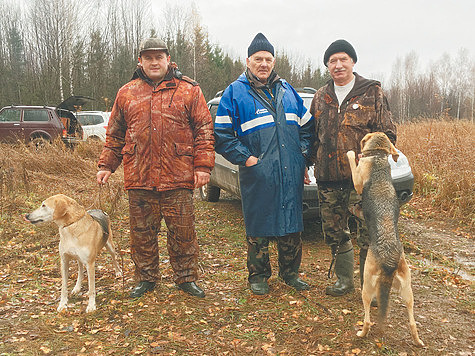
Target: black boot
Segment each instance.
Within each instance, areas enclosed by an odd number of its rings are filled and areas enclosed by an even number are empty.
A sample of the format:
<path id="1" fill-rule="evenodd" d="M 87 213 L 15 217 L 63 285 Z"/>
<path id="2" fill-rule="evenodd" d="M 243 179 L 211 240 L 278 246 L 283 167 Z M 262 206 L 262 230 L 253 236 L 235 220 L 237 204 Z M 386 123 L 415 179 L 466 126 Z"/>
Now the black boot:
<path id="1" fill-rule="evenodd" d="M 265 295 L 269 293 L 269 286 L 266 280 L 262 282 L 257 282 L 249 283 L 252 293 L 256 295 Z"/>
<path id="2" fill-rule="evenodd" d="M 146 281 L 142 281 L 138 283 L 138 284 L 132 291 L 130 295 L 131 298 L 138 298 L 143 296 L 146 292 L 154 290 L 156 283 L 154 282 Z"/>
<path id="3" fill-rule="evenodd" d="M 297 291 L 301 291 L 310 289 L 310 288 L 309 284 L 297 277 L 298 278 L 288 279 L 289 280 L 284 279 L 284 282 L 288 285 L 292 287 Z"/>
<path id="4" fill-rule="evenodd" d="M 197 286 L 195 282 L 183 282 L 185 283 L 177 284 L 178 288 L 191 295 L 197 297 L 202 298 L 206 297 L 204 292 L 201 288 Z"/>
<path id="5" fill-rule="evenodd" d="M 350 250 L 344 250 L 347 248 L 346 244 L 339 247 L 346 252 L 336 254 L 335 264 L 335 273 L 338 279 L 335 284 L 326 288 L 326 294 L 334 296 L 342 296 L 349 293 L 354 291 L 353 271 L 354 267 L 354 251 L 352 246 Z M 351 240 L 347 242 L 351 245 Z"/>

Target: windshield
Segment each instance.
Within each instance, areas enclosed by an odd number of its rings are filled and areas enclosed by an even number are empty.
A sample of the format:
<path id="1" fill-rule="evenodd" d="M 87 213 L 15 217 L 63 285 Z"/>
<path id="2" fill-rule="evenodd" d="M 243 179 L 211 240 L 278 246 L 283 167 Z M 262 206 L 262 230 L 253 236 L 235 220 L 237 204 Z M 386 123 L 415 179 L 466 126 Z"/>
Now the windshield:
<path id="1" fill-rule="evenodd" d="M 82 115 L 77 115 L 78 119 L 83 126 L 93 125 L 102 124 L 104 121 L 101 115 L 93 114 L 80 114 Z"/>

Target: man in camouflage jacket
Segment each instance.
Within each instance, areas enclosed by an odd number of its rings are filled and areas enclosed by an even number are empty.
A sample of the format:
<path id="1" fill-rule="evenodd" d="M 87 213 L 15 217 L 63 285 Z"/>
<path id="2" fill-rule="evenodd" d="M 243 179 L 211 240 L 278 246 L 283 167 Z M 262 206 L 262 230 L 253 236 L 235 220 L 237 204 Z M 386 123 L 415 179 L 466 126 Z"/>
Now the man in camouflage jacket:
<path id="1" fill-rule="evenodd" d="M 179 288 L 194 296 L 204 297 L 204 291 L 195 284 L 198 277 L 197 264 L 199 249 L 195 232 L 192 194 L 194 189 L 208 183 L 211 171 L 214 166 L 214 141 L 212 121 L 205 99 L 198 84 L 178 71 L 176 64 L 171 62 L 166 44 L 158 38 L 149 38 L 141 43 L 139 58 L 139 66 L 131 81 L 119 89 L 112 111 L 107 131 L 106 142 L 98 163 L 97 182 L 104 185 L 123 160 L 124 166 L 124 184 L 129 197 L 131 256 L 135 264 L 135 276 L 139 283 L 131 293 L 131 297 L 136 298 L 155 288 L 156 281 L 160 278 L 157 236 L 163 217 L 168 228 L 167 246 L 175 282 Z"/>
<path id="2" fill-rule="evenodd" d="M 384 132 L 394 144 L 396 140 L 396 128 L 392 121 L 389 105 L 378 81 L 366 79 L 352 71 L 357 59 L 356 52 L 350 43 L 344 40 L 337 40 L 330 45 L 324 56 L 324 63 L 328 68 L 332 79 L 315 94 L 310 111 L 315 119 L 315 144 L 312 156 L 316 164 L 315 175 L 319 189 L 319 198 L 323 229 L 326 243 L 331 246 L 337 280 L 335 284 L 326 288 L 326 293 L 333 296 L 341 296 L 354 290 L 353 276 L 354 260 L 354 253 L 347 221 L 351 211 L 355 213 L 361 197 L 357 196 L 353 186 L 349 164 L 345 153 L 350 150 L 360 153 L 360 141 L 367 133 L 379 131 Z M 369 242 L 368 233 L 361 215 L 355 217 L 358 227 L 358 236 L 357 241 L 360 247 L 360 276 L 362 284 L 363 269 Z"/>

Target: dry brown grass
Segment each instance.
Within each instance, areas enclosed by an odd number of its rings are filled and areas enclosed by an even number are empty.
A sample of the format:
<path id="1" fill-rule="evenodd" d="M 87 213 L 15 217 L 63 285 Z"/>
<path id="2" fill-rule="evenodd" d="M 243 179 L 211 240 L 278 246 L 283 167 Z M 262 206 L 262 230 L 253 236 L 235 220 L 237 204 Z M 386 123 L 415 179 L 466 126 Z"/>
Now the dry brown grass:
<path id="1" fill-rule="evenodd" d="M 122 185 L 123 172 L 121 168 L 111 179 L 109 184 L 100 189 L 95 181 L 96 164 L 102 147 L 102 143 L 82 143 L 74 151 L 66 148 L 60 141 L 41 149 L 35 149 L 26 145 L 20 144 L 14 146 L 0 143 L 0 218 L 8 220 L 15 218 L 15 213 L 19 210 L 32 208 L 52 194 L 64 193 L 70 196 L 86 207 L 103 208 L 103 204 L 107 211 L 113 213 L 111 204 L 116 204 L 119 197 L 125 202 Z M 99 199 L 99 195 L 106 195 L 105 199 Z"/>
<path id="2" fill-rule="evenodd" d="M 197 300 L 178 291 L 174 284 L 166 246 L 166 229 L 158 235 L 161 279 L 156 291 L 138 300 L 128 299 L 129 291 L 134 285 L 134 267 L 129 254 L 127 200 L 122 190 L 122 168 L 112 175 L 109 188 L 104 189 L 102 203 L 111 217 L 114 239 L 124 273 L 123 280 L 114 279 L 109 255 L 103 252 L 97 260 L 96 283 L 98 310 L 90 315 L 84 312 L 87 302 L 85 285 L 80 296 L 71 296 L 68 311 L 57 314 L 61 283 L 58 248 L 58 228 L 53 224 L 33 226 L 23 221 L 21 215 L 37 207 L 42 200 L 53 194 L 62 193 L 69 195 L 86 207 L 96 203 L 99 191 L 95 181 L 96 163 L 101 145 L 81 145 L 74 151 L 66 150 L 58 143 L 43 151 L 36 151 L 24 146 L 0 145 L 0 296 L 0 355 L 152 355 L 332 355 L 465 354 L 471 345 L 466 332 L 470 326 L 470 292 L 456 286 L 454 275 L 413 267 L 418 322 L 421 321 L 421 337 L 429 347 L 420 351 L 410 345 L 405 310 L 398 305 L 392 308 L 390 331 L 383 338 L 376 328 L 369 338 L 359 339 L 355 334 L 361 324 L 362 310 L 360 296 L 356 293 L 341 298 L 329 299 L 324 293 L 331 256 L 315 224 L 306 225 L 302 268 L 303 278 L 311 283 L 312 290 L 297 293 L 277 278 L 278 261 L 274 244 L 270 245 L 274 275 L 270 281 L 272 293 L 268 296 L 253 296 L 247 285 L 245 234 L 240 200 L 224 199 L 215 204 L 197 200 L 195 205 L 196 225 L 200 246 L 200 285 L 206 290 L 206 298 Z M 404 128 L 400 128 L 402 147 L 409 157 L 419 177 L 418 160 L 406 142 L 412 142 Z M 74 265 L 71 269 L 70 290 L 78 269 Z M 407 258 L 417 266 L 415 258 L 411 252 Z M 414 242 L 414 251 L 421 250 Z"/>
<path id="3" fill-rule="evenodd" d="M 429 217 L 450 218 L 458 222 L 473 228 L 475 224 L 475 172 L 473 158 L 475 151 L 475 125 L 467 121 L 425 121 L 402 125 L 398 127 L 398 147 L 405 153 L 409 160 L 415 177 L 414 202 L 420 206 Z"/>

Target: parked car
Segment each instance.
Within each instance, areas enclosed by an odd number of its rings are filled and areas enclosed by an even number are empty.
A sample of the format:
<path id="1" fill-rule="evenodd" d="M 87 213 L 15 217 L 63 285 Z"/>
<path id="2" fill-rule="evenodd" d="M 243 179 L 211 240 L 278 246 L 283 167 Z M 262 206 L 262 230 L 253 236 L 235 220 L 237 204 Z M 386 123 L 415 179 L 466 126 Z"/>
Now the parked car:
<path id="1" fill-rule="evenodd" d="M 78 120 L 70 109 L 79 106 L 83 105 L 91 99 L 86 97 L 76 96 L 69 98 L 56 107 L 46 106 L 33 106 L 13 105 L 4 107 L 0 111 L 0 141 L 7 142 L 15 142 L 19 140 L 28 144 L 32 144 L 37 147 L 50 143 L 58 137 L 69 147 L 73 147 L 77 143 L 83 139 L 83 130 Z"/>
<path id="2" fill-rule="evenodd" d="M 210 181 L 208 184 L 199 189 L 202 199 L 212 202 L 219 201 L 221 189 L 239 198 L 240 198 L 239 173 L 239 166 L 235 165 L 228 161 L 220 154 L 216 154 L 215 162 L 215 166 L 211 174 Z M 403 204 L 407 202 L 411 199 L 413 190 L 414 178 L 408 161 L 405 155 L 398 150 L 400 156 L 396 163 L 389 155 L 388 160 L 391 166 L 391 173 L 393 181 L 400 203 Z M 312 183 L 304 186 L 303 209 L 305 219 L 319 217 L 319 208 L 317 191 L 318 187 L 313 174 L 314 167 L 309 167 L 309 175 Z M 309 108 L 316 89 L 306 87 L 296 89 L 299 94 L 303 99 L 305 107 Z M 214 122 L 217 110 L 223 91 L 219 91 L 215 97 L 208 102 L 208 106 Z"/>
<path id="3" fill-rule="evenodd" d="M 99 140 L 104 142 L 106 137 L 106 132 L 110 116 L 110 112 L 96 111 L 82 111 L 75 114 L 81 124 L 84 132 L 84 140 Z"/>

